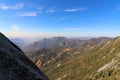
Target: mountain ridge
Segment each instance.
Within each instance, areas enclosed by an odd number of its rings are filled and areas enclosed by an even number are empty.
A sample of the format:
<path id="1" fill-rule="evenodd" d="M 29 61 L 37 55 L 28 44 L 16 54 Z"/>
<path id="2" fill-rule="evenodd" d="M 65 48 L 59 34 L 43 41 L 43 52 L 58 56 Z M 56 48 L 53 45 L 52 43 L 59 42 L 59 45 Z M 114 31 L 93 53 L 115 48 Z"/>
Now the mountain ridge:
<path id="1" fill-rule="evenodd" d="M 75 39 L 70 39 L 63 37 L 54 37 L 52 38 L 48 38 L 40 40 L 28 45 L 26 48 L 26 51 L 30 51 L 32 48 L 32 50 L 35 49 L 50 48 L 57 46 L 64 47 L 64 48 L 68 48 L 69 46 L 69 48 L 82 47 L 86 47 L 95 45 L 100 43 L 104 43 L 107 42 L 107 41 L 112 39 L 113 38 L 106 37 L 92 38 L 87 40 Z"/>

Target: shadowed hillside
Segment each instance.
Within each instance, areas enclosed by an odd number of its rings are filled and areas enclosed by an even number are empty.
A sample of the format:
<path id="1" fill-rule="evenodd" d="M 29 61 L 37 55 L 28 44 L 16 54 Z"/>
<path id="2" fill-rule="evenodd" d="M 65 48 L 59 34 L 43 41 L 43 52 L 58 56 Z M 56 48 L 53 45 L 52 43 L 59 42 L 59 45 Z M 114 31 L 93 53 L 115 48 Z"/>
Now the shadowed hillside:
<path id="1" fill-rule="evenodd" d="M 28 59 L 20 49 L 2 34 L 0 32 L 0 80 L 49 80 L 44 74 L 41 70 L 38 69 L 32 61 Z"/>

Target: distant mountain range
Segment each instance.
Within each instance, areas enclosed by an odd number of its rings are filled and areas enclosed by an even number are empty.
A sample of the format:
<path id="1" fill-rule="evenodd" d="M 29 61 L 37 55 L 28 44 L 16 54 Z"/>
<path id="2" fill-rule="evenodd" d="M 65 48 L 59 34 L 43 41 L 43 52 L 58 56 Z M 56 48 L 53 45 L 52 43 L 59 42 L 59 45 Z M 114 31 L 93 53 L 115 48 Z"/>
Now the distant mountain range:
<path id="1" fill-rule="evenodd" d="M 62 37 L 53 37 L 55 38 L 45 39 L 41 40 L 34 43 L 30 44 L 27 48 L 28 51 L 26 53 L 29 58 L 41 69 L 48 75 L 51 80 L 107 80 L 114 79 L 118 80 L 120 79 L 119 70 L 119 56 L 120 46 L 119 48 L 120 42 L 120 37 L 114 38 L 116 39 L 106 37 L 94 38 L 89 39 L 87 40 L 73 39 L 69 39 Z M 52 73 L 57 73 L 55 74 L 50 74 Z"/>
<path id="2" fill-rule="evenodd" d="M 64 48 L 69 48 L 82 47 L 86 47 L 93 46 L 97 44 L 104 43 L 112 39 L 112 38 L 107 37 L 93 38 L 85 40 L 77 39 L 70 39 L 63 37 L 54 37 L 52 38 L 44 39 L 40 40 L 28 45 L 26 48 L 27 52 L 28 51 L 36 49 L 34 50 L 38 49 L 42 49 L 45 48 L 49 49 L 55 47 L 59 47 L 57 46 Z"/>

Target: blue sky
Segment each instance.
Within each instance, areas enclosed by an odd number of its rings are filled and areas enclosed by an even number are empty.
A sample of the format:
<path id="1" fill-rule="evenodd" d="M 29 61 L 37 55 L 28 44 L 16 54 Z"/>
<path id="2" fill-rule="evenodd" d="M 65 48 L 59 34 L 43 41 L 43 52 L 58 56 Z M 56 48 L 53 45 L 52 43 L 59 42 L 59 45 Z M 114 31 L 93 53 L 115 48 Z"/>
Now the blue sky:
<path id="1" fill-rule="evenodd" d="M 94 37 L 99 36 L 113 36 L 111 37 L 119 36 L 120 34 L 120 0 L 10 0 L 12 1 L 4 0 L 0 0 L 0 31 L 9 37 L 47 37 L 58 36 L 73 37 L 77 37 L 90 36 Z"/>

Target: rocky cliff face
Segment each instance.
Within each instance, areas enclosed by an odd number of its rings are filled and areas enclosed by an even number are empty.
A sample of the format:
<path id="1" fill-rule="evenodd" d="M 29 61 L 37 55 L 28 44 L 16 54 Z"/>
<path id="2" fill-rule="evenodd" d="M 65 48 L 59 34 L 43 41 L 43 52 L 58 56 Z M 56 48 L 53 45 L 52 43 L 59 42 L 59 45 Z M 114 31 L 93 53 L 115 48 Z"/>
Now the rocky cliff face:
<path id="1" fill-rule="evenodd" d="M 38 69 L 32 61 L 28 59 L 20 49 L 8 39 L 2 34 L 0 32 L 0 80 L 49 80 L 44 74 L 41 70 Z"/>

